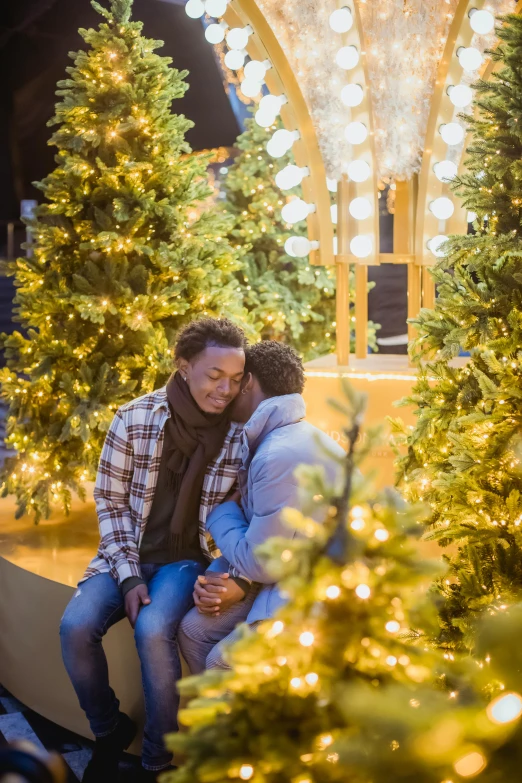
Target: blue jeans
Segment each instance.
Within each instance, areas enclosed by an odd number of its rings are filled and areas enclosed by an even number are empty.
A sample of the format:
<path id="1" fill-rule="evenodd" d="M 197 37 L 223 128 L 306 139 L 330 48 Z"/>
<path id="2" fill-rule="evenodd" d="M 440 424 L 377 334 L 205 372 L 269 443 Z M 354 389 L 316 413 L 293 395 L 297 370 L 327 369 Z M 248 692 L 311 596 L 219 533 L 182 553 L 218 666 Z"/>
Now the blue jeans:
<path id="1" fill-rule="evenodd" d="M 166 565 L 141 565 L 142 576 L 148 587 L 151 604 L 141 607 L 135 629 L 135 639 L 141 666 L 146 715 L 142 755 L 143 767 L 154 770 L 164 769 L 173 757 L 162 741 L 165 734 L 178 731 L 177 716 L 179 701 L 175 683 L 181 678 L 181 665 L 176 637 L 180 621 L 193 605 L 193 588 L 198 575 L 204 573 L 205 566 L 195 561 L 186 560 Z M 102 646 L 102 638 L 110 627 L 125 617 L 124 604 L 119 587 L 110 574 L 104 573 L 91 577 L 80 585 L 65 611 L 60 628 L 63 660 L 81 706 L 89 721 L 93 734 L 99 738 L 114 731 L 119 718 L 119 702 L 109 684 L 107 660 Z"/>

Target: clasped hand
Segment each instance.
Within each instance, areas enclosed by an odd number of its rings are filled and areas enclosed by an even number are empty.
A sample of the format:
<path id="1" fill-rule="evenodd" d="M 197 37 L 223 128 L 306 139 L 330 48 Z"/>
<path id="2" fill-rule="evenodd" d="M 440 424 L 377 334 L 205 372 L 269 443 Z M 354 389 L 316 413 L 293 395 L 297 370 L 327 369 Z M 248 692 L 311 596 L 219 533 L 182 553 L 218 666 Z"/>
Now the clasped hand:
<path id="1" fill-rule="evenodd" d="M 235 604 L 243 599 L 246 593 L 227 573 L 217 573 L 207 572 L 205 575 L 199 576 L 196 582 L 193 595 L 195 604 L 199 613 L 216 616 L 227 610 Z"/>

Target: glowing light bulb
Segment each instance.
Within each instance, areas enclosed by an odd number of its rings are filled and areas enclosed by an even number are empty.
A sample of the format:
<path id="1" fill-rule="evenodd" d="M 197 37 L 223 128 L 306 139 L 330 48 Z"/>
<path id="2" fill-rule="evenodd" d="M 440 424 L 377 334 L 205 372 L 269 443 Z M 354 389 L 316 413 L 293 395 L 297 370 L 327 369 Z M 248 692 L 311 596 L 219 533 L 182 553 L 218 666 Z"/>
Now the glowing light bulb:
<path id="1" fill-rule="evenodd" d="M 205 30 L 205 37 L 208 42 L 212 44 L 216 44 L 220 43 L 224 40 L 226 27 L 221 24 L 210 24 Z"/>
<path id="2" fill-rule="evenodd" d="M 304 679 L 308 685 L 312 686 L 316 685 L 319 679 L 319 677 L 316 673 L 312 672 L 306 674 Z"/>
<path id="3" fill-rule="evenodd" d="M 468 211 L 467 214 L 467 222 L 470 223 L 474 223 L 477 218 L 477 213 L 476 213 L 472 211 Z"/>
<path id="4" fill-rule="evenodd" d="M 239 771 L 239 777 L 243 780 L 249 780 L 253 777 L 254 773 L 254 768 L 249 764 L 243 764 Z"/>
<path id="5" fill-rule="evenodd" d="M 331 218 L 333 224 L 337 226 L 338 218 L 338 209 L 336 204 L 332 204 L 330 208 Z"/>
<path id="6" fill-rule="evenodd" d="M 522 714 L 522 698 L 517 692 L 512 692 L 503 694 L 495 699 L 488 705 L 487 714 L 491 721 L 498 724 L 505 724 L 513 721 L 519 718 Z"/>
<path id="7" fill-rule="evenodd" d="M 446 197 L 439 197 L 430 203 L 429 208 L 433 215 L 440 220 L 445 220 L 451 217 L 454 211 L 454 205 L 450 198 Z"/>
<path id="8" fill-rule="evenodd" d="M 473 92 L 469 86 L 462 84 L 457 85 L 451 85 L 447 90 L 450 100 L 456 108 L 464 108 L 472 102 L 473 98 Z"/>
<path id="9" fill-rule="evenodd" d="M 315 211 L 315 206 L 307 203 L 303 200 L 298 198 L 287 203 L 281 210 L 282 219 L 287 223 L 292 224 L 299 222 L 306 219 L 310 212 Z"/>
<path id="10" fill-rule="evenodd" d="M 441 249 L 442 244 L 447 241 L 448 237 L 442 234 L 434 237 L 427 242 L 427 246 L 430 251 L 437 257 L 443 257 L 445 254 Z"/>
<path id="11" fill-rule="evenodd" d="M 277 116 L 281 108 L 287 101 L 286 96 L 282 95 L 277 96 L 273 95 L 266 95 L 260 100 L 259 105 L 259 110 L 272 114 L 274 117 Z"/>
<path id="12" fill-rule="evenodd" d="M 349 177 L 352 181 L 360 183 L 365 181 L 369 178 L 371 171 L 369 164 L 365 161 L 361 160 L 355 160 L 349 163 L 347 168 L 347 172 Z"/>
<path id="13" fill-rule="evenodd" d="M 350 30 L 353 25 L 353 18 L 350 9 L 345 6 L 332 12 L 329 18 L 329 25 L 334 32 L 340 33 L 344 33 Z"/>
<path id="14" fill-rule="evenodd" d="M 389 537 L 389 533 L 386 529 L 382 528 L 378 528 L 375 532 L 374 535 L 376 539 L 382 542 L 386 541 Z"/>
<path id="15" fill-rule="evenodd" d="M 264 112 L 259 108 L 254 115 L 255 121 L 260 127 L 267 128 L 274 124 L 276 118 L 272 113 Z"/>
<path id="16" fill-rule="evenodd" d="M 302 682 L 300 678 L 296 677 L 290 680 L 290 684 L 292 687 L 297 689 L 298 688 L 302 685 Z"/>
<path id="17" fill-rule="evenodd" d="M 368 131 L 363 122 L 355 121 L 350 123 L 346 126 L 344 134 L 347 141 L 354 145 L 362 144 L 366 139 L 368 135 Z"/>
<path id="18" fill-rule="evenodd" d="M 355 589 L 355 591 L 356 595 L 362 599 L 367 599 L 371 595 L 371 591 L 369 586 L 365 584 L 359 584 Z"/>
<path id="19" fill-rule="evenodd" d="M 281 157 L 288 152 L 294 142 L 299 136 L 299 131 L 294 131 L 292 132 L 285 129 L 280 129 L 274 132 L 272 137 L 267 143 L 266 148 L 270 155 L 276 158 Z"/>
<path id="20" fill-rule="evenodd" d="M 267 61 L 262 62 L 257 60 L 250 60 L 245 66 L 244 70 L 245 78 L 260 82 L 264 80 L 267 71 L 271 64 Z"/>
<path id="21" fill-rule="evenodd" d="M 391 620 L 386 623 L 385 627 L 388 632 L 393 633 L 397 633 L 400 629 L 400 623 L 394 620 Z"/>
<path id="22" fill-rule="evenodd" d="M 485 10 L 471 9 L 469 13 L 470 25 L 473 31 L 479 35 L 483 35 L 487 34 L 493 30 L 495 22 L 494 16 L 490 12 Z"/>
<path id="23" fill-rule="evenodd" d="M 372 211 L 371 203 L 367 198 L 361 197 L 357 197 L 350 202 L 349 207 L 349 211 L 352 217 L 358 220 L 363 220 L 369 217 Z"/>
<path id="24" fill-rule="evenodd" d="M 362 103 L 364 96 L 363 88 L 358 84 L 348 84 L 341 91 L 341 100 L 343 104 L 349 107 L 354 107 L 358 106 Z"/>
<path id="25" fill-rule="evenodd" d="M 299 640 L 301 645 L 307 647 L 313 645 L 315 638 L 313 633 L 311 632 L 304 632 L 300 635 Z"/>
<path id="26" fill-rule="evenodd" d="M 341 593 L 341 592 L 340 588 L 336 585 L 330 585 L 326 590 L 326 594 L 327 598 L 333 600 L 339 597 Z"/>
<path id="27" fill-rule="evenodd" d="M 327 187 L 329 191 L 329 192 L 336 193 L 337 191 L 337 180 L 332 178 L 327 178 L 326 183 L 327 181 Z"/>
<path id="28" fill-rule="evenodd" d="M 238 27 L 230 29 L 226 37 L 226 42 L 230 49 L 236 49 L 241 50 L 246 48 L 252 29 L 248 25 L 243 28 L 238 28 Z"/>
<path id="29" fill-rule="evenodd" d="M 241 91 L 245 96 L 249 98 L 253 98 L 257 96 L 260 92 L 262 86 L 260 82 L 249 79 L 244 79 L 240 86 L 241 87 Z"/>
<path id="30" fill-rule="evenodd" d="M 452 122 L 441 125 L 439 130 L 444 142 L 450 145 L 455 145 L 461 143 L 464 137 L 464 128 L 458 123 Z"/>
<path id="31" fill-rule="evenodd" d="M 436 177 L 442 182 L 447 182 L 453 179 L 457 174 L 458 169 L 456 164 L 451 161 L 446 160 L 438 162 L 433 166 Z"/>
<path id="32" fill-rule="evenodd" d="M 224 61 L 226 66 L 232 70 L 238 70 L 243 67 L 246 54 L 243 50 L 229 50 L 225 56 Z"/>
<path id="33" fill-rule="evenodd" d="M 205 10 L 204 3 L 200 0 L 188 0 L 185 6 L 185 11 L 188 16 L 195 19 L 200 17 L 204 14 Z"/>
<path id="34" fill-rule="evenodd" d="M 224 15 L 226 11 L 227 5 L 227 0 L 205 0 L 205 11 L 209 16 L 214 18 L 218 18 Z"/>
<path id="35" fill-rule="evenodd" d="M 352 45 L 340 48 L 336 55 L 336 61 L 337 65 L 345 70 L 350 70 L 357 66 L 360 58 L 359 53 L 356 47 Z"/>
<path id="36" fill-rule="evenodd" d="M 474 71 L 481 67 L 483 60 L 481 52 L 474 47 L 460 47 L 457 51 L 457 55 L 460 65 L 467 71 Z"/>
<path id="37" fill-rule="evenodd" d="M 481 752 L 477 751 L 472 751 L 463 756 L 454 763 L 454 768 L 457 773 L 463 777 L 470 777 L 476 775 L 484 769 L 487 763 L 485 758 Z"/>
<path id="38" fill-rule="evenodd" d="M 362 235 L 357 235 L 351 240 L 350 245 L 350 249 L 353 255 L 359 258 L 366 258 L 371 254 L 372 250 L 372 242 L 370 237 Z"/>
<path id="39" fill-rule="evenodd" d="M 309 174 L 309 170 L 308 167 L 300 167 L 290 164 L 277 173 L 275 180 L 278 187 L 282 190 L 292 189 L 302 183 L 303 178 Z"/>
<path id="40" fill-rule="evenodd" d="M 292 257 L 305 257 L 309 254 L 311 250 L 315 250 L 319 248 L 319 242 L 309 240 L 305 237 L 300 237 L 294 236 L 286 240 L 284 247 L 286 253 Z"/>

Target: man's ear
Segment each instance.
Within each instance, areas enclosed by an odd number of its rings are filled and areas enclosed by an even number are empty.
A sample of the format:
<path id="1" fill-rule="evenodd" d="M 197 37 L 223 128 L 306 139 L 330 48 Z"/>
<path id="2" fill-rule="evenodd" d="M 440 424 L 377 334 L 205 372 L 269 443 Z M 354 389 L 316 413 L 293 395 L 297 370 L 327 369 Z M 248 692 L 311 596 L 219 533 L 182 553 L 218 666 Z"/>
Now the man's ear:
<path id="1" fill-rule="evenodd" d="M 251 372 L 247 372 L 243 377 L 241 384 L 241 389 L 242 393 L 246 393 L 252 391 L 254 385 L 254 381 L 253 376 Z"/>
<path id="2" fill-rule="evenodd" d="M 181 374 L 185 379 L 186 381 L 189 365 L 189 361 L 185 359 L 180 357 L 177 361 L 177 367 Z"/>

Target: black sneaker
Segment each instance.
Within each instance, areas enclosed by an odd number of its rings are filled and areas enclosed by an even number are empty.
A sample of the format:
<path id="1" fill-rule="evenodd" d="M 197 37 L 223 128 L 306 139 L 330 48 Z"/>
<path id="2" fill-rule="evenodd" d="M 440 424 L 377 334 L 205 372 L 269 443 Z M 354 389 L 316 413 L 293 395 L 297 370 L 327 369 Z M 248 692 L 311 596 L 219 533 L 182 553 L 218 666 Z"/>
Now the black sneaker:
<path id="1" fill-rule="evenodd" d="M 82 779 L 83 783 L 115 783 L 118 772 L 118 767 L 121 755 L 131 744 L 136 734 L 136 724 L 125 714 L 121 712 L 119 722 L 115 730 L 108 735 L 96 739 L 93 755 L 86 768 Z"/>

